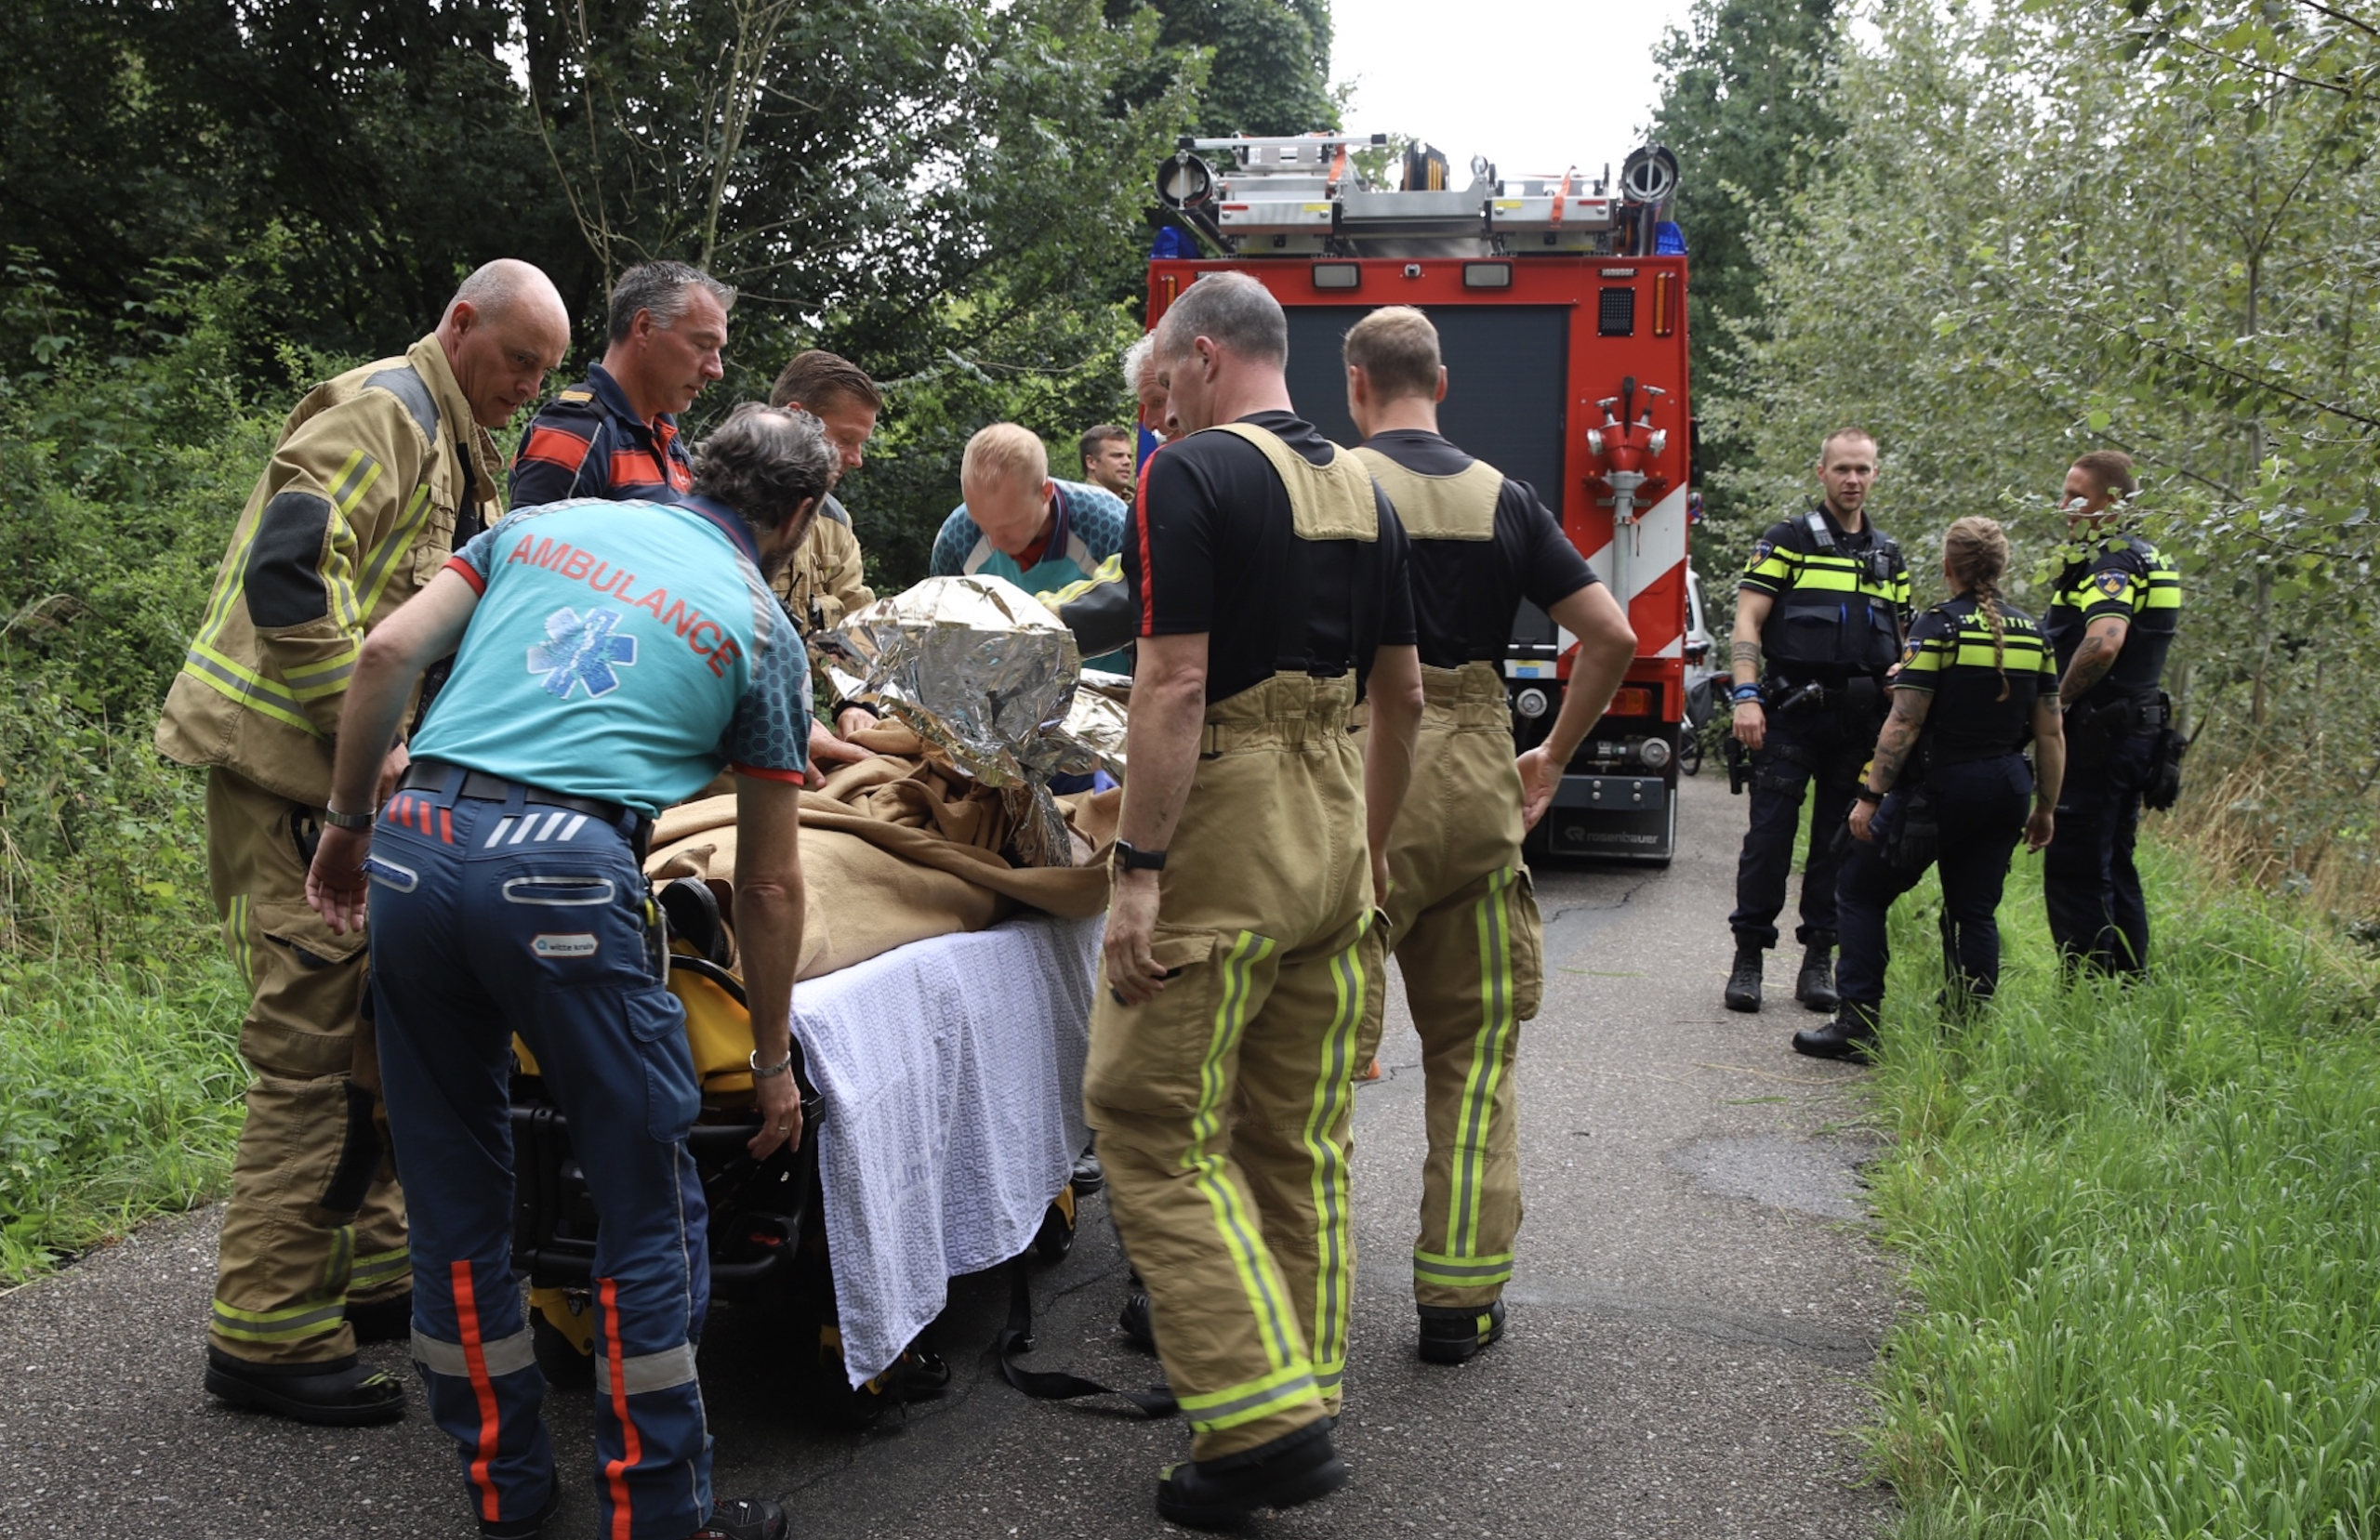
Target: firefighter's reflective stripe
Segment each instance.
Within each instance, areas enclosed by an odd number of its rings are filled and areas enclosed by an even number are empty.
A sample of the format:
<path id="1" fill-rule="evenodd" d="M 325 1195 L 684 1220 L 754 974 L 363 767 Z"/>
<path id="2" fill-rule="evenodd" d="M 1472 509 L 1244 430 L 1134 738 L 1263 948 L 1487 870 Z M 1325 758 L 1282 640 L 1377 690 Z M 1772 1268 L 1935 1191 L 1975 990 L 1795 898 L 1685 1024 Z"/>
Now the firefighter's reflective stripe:
<path id="1" fill-rule="evenodd" d="M 350 1294 L 364 1293 L 376 1285 L 410 1271 L 409 1248 L 400 1247 L 396 1249 L 357 1257 L 350 1275 L 349 1289 Z"/>
<path id="2" fill-rule="evenodd" d="M 1183 1157 L 1183 1166 L 1193 1173 L 1194 1186 L 1206 1200 L 1255 1320 L 1274 1374 L 1264 1384 L 1293 1367 L 1311 1387 L 1311 1364 L 1292 1337 L 1293 1324 L 1285 1301 L 1276 1296 L 1272 1272 L 1260 1251 L 1261 1232 L 1225 1173 L 1225 1160 L 1212 1146 L 1222 1129 L 1225 1098 L 1223 1066 L 1246 1025 L 1250 1007 L 1252 964 L 1269 955 L 1276 944 L 1269 939 L 1242 930 L 1223 960 L 1223 993 L 1215 1013 L 1210 1046 L 1201 1066 L 1200 1099 L 1193 1116 L 1190 1143 Z"/>
<path id="3" fill-rule="evenodd" d="M 1179 1396 L 1179 1405 L 1197 1432 L 1215 1432 L 1237 1427 L 1273 1414 L 1316 1393 L 1316 1377 L 1302 1359 L 1257 1379 L 1206 1394 Z"/>
<path id="4" fill-rule="evenodd" d="M 1367 915 L 1354 941 L 1329 965 L 1335 994 L 1334 1014 L 1324 1040 L 1316 1088 L 1302 1139 L 1313 1162 L 1312 1192 L 1316 1223 L 1317 1273 L 1311 1353 L 1316 1385 L 1327 1393 L 1343 1378 L 1346 1356 L 1353 1238 L 1348 1173 L 1342 1149 L 1333 1137 L 1340 1121 L 1348 1113 L 1354 1094 L 1352 1051 L 1356 1033 L 1365 1017 L 1368 981 L 1360 951 L 1372 919 Z"/>
<path id="5" fill-rule="evenodd" d="M 369 614 L 376 609 L 396 568 L 397 559 L 409 551 L 428 515 L 430 499 L 427 484 L 417 489 L 389 534 L 368 555 L 364 564 L 362 581 L 364 613 Z"/>
<path id="6" fill-rule="evenodd" d="M 1516 1028 L 1508 896 L 1517 878 L 1517 868 L 1507 867 L 1493 879 L 1474 910 L 1481 963 L 1481 1024 L 1475 1036 L 1461 1105 L 1452 1158 L 1452 1193 L 1445 1247 L 1449 1257 L 1468 1258 L 1477 1246 L 1480 1218 L 1480 1187 L 1488 1157 L 1488 1125 L 1506 1055 L 1505 1043 Z"/>
<path id="7" fill-rule="evenodd" d="M 693 1383 L 697 1379 L 694 1349 L 690 1343 L 651 1354 L 599 1356 L 594 1362 L 597 1394 L 608 1397 L 612 1394 L 612 1362 L 615 1356 L 620 1360 L 626 1395 L 639 1395 Z"/>
<path id="8" fill-rule="evenodd" d="M 345 1321 L 344 1298 L 334 1297 L 327 1300 L 316 1299 L 270 1311 L 251 1311 L 231 1305 L 218 1298 L 212 1302 L 212 1321 L 215 1331 L 223 1337 L 250 1342 L 289 1342 L 337 1331 Z"/>
<path id="9" fill-rule="evenodd" d="M 1460 1257 L 1418 1250 L 1414 1251 L 1414 1273 L 1416 1281 L 1453 1287 L 1469 1287 L 1501 1284 L 1510 1282 L 1514 1268 L 1514 1254 L 1506 1253 L 1477 1257 Z"/>
<path id="10" fill-rule="evenodd" d="M 470 1359 L 464 1344 L 447 1342 L 426 1335 L 416 1328 L 411 1338 L 412 1358 L 430 1372 L 460 1379 L 471 1377 Z M 479 1348 L 482 1362 L 489 1377 L 499 1377 L 527 1369 L 535 1363 L 534 1339 L 527 1328 L 494 1342 L 483 1342 Z"/>
<path id="11" fill-rule="evenodd" d="M 252 993 L 255 986 L 254 956 L 249 932 L 251 902 L 247 894 L 237 894 L 232 897 L 227 906 L 225 921 L 225 940 L 230 959 L 239 973 L 244 987 Z"/>
<path id="12" fill-rule="evenodd" d="M 324 736 L 305 716 L 299 696 L 286 686 L 269 679 L 202 641 L 193 643 L 187 653 L 183 671 L 238 704 L 317 738 Z"/>

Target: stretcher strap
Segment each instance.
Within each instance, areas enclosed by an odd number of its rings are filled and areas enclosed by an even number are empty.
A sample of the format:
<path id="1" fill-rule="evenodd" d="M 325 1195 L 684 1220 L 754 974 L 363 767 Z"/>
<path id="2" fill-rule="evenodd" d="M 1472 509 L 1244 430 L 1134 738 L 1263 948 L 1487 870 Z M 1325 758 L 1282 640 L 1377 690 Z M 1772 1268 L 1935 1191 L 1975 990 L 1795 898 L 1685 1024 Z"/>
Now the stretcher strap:
<path id="1" fill-rule="evenodd" d="M 1152 1420 L 1174 1415 L 1179 1406 L 1170 1389 L 1160 1384 L 1143 1392 L 1114 1388 L 1067 1373 L 1029 1371 L 1019 1366 L 1016 1360 L 1034 1349 L 1028 1252 L 1012 1263 L 1011 1309 L 1008 1320 L 994 1344 L 1003 1375 L 1011 1385 L 1033 1400 L 1069 1400 L 1096 1395 L 1113 1395 L 1129 1402 Z"/>

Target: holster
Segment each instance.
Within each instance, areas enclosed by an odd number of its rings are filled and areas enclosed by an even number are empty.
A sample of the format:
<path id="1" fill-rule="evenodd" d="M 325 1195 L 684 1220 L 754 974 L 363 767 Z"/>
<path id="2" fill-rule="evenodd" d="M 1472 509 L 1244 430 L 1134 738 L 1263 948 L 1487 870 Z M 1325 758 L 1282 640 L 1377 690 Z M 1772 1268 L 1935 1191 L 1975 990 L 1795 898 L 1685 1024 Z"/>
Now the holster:
<path id="1" fill-rule="evenodd" d="M 1888 864 L 1901 871 L 1921 870 L 1937 858 L 1940 848 L 1940 828 L 1929 786 L 1922 784 L 1905 794 L 1884 843 L 1884 855 Z"/>

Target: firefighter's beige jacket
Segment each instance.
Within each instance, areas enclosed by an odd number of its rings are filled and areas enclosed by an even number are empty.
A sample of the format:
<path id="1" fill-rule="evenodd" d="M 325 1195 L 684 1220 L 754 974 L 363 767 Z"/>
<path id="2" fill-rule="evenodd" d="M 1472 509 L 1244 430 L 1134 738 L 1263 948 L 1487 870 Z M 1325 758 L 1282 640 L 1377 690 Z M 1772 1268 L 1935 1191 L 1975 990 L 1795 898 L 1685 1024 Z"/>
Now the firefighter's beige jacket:
<path id="1" fill-rule="evenodd" d="M 850 614 L 874 601 L 875 595 L 863 580 L 863 552 L 846 516 L 830 495 L 774 586 L 805 635 L 840 626 Z"/>
<path id="2" fill-rule="evenodd" d="M 302 805 L 325 806 L 339 713 L 366 632 L 430 581 L 449 556 L 458 511 L 468 498 L 478 503 L 483 525 L 500 518 L 503 472 L 492 437 L 477 425 L 434 335 L 417 342 L 403 356 L 372 362 L 314 388 L 293 411 L 242 515 L 156 731 L 158 750 L 185 765 L 219 766 Z"/>

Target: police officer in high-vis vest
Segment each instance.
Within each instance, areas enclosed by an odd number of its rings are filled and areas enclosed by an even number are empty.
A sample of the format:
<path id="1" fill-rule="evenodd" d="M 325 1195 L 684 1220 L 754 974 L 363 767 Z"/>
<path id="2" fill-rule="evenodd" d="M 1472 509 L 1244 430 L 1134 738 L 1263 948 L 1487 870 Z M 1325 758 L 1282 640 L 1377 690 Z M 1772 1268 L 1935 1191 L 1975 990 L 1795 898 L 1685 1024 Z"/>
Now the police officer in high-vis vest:
<path id="1" fill-rule="evenodd" d="M 1149 460 L 1123 557 L 1140 634 L 1115 876 L 1083 1092 L 1108 1178 L 1113 1219 L 1149 1294 L 1155 1340 L 1191 1433 L 1193 1460 L 1164 1473 L 1157 1507 L 1168 1521 L 1206 1527 L 1326 1494 L 1346 1479 L 1327 1428 L 1339 1405 L 1354 1275 L 1347 1158 L 1358 1038 L 1382 958 L 1373 915 L 1388 831 L 1409 772 L 1421 694 L 1402 529 L 1361 464 L 1296 415 L 1287 387 L 1288 326 L 1280 306 L 1253 278 L 1223 272 L 1192 284 L 1161 319 L 1155 349 L 1185 436 Z M 1350 717 L 1368 691 L 1371 726 L 1360 748 Z"/>
<path id="2" fill-rule="evenodd" d="M 593 1490 L 600 1534 L 668 1540 L 782 1540 L 787 1522 L 774 1503 L 712 1499 L 709 1441 L 694 1357 L 707 1271 L 705 1197 L 685 1142 L 702 1099 L 641 861 L 653 816 L 732 769 L 737 795 L 736 918 L 750 999 L 757 1161 L 800 1138 L 789 1031 L 804 902 L 797 831 L 810 707 L 805 647 L 766 587 L 800 540 L 829 478 L 830 454 L 815 418 L 747 402 L 699 448 L 689 494 L 677 504 L 582 500 L 522 509 L 473 541 L 365 647 L 340 728 L 337 771 L 306 897 L 336 932 L 372 910 L 377 1011 L 391 1131 L 415 1212 L 413 1348 L 433 1418 L 456 1441 L 472 1515 L 487 1537 L 540 1534 L 562 1487 L 540 1410 L 544 1391 L 512 1261 L 513 1186 L 507 1074 L 518 1033 L 566 1116 L 599 1222 L 590 1281 L 595 1375 Z M 451 652 L 456 665 L 418 735 L 416 757 L 377 821 L 368 811 L 372 771 L 420 671 Z"/>
<path id="3" fill-rule="evenodd" d="M 1739 859 L 1736 909 L 1729 919 L 1737 947 L 1724 999 L 1729 1009 L 1751 1012 L 1761 1008 L 1764 954 L 1780 940 L 1778 926 L 1806 797 L 1810 830 L 1796 937 L 1805 951 L 1794 996 L 1810 1010 L 1831 1011 L 1836 1003 L 1831 963 L 1837 938 L 1835 833 L 1842 827 L 1859 772 L 1884 711 L 1883 678 L 1901 653 L 1910 594 L 1908 576 L 1898 546 L 1865 517 L 1865 503 L 1878 470 L 1875 441 L 1861 430 L 1843 429 L 1825 439 L 1816 471 L 1825 494 L 1807 513 L 1772 525 L 1755 545 L 1739 585 L 1732 657 L 1735 738 L 1752 753 L 1750 823 Z"/>
<path id="4" fill-rule="evenodd" d="M 2012 851 L 2021 836 L 2037 851 L 2051 841 L 2065 758 L 2054 665 L 2046 640 L 2030 617 L 2002 602 L 1999 592 L 2010 558 L 2005 533 L 1993 520 L 1967 517 L 1953 523 L 1944 536 L 1943 576 L 1953 597 L 1916 617 L 1893 681 L 1892 705 L 1848 821 L 1855 843 L 1843 863 L 1837 893 L 1842 951 L 1835 1019 L 1793 1035 L 1796 1051 L 1821 1058 L 1865 1057 L 1876 1042 L 1884 991 L 1889 906 L 1939 862 L 1948 999 L 1956 1008 L 1989 1000 L 1997 989 L 2000 957 L 1996 915 Z M 2038 775 L 2022 753 L 2030 741 L 2038 761 Z"/>
<path id="5" fill-rule="evenodd" d="M 1501 1337 L 1521 1204 L 1513 1071 L 1522 1020 L 1533 1015 L 1541 991 L 1540 926 L 1520 845 L 1636 653 L 1626 615 L 1529 487 L 1461 452 L 1437 432 L 1437 404 L 1448 388 L 1435 329 L 1421 310 L 1399 305 L 1370 312 L 1344 338 L 1350 417 L 1367 441 L 1355 453 L 1394 504 L 1411 544 L 1410 574 L 1425 700 L 1410 788 L 1396 816 L 1387 854 L 1391 883 L 1382 905 L 1422 1051 L 1428 1145 L 1412 1271 L 1422 1359 L 1459 1363 Z M 1560 711 L 1543 744 L 1516 758 L 1502 668 L 1516 610 L 1526 598 L 1580 639 Z M 1377 1048 L 1385 993 L 1376 988 L 1356 1062 L 1368 1063 Z"/>
<path id="6" fill-rule="evenodd" d="M 606 352 L 580 383 L 561 391 L 537 415 L 523 436 L 511 468 L 509 506 L 514 508 L 581 497 L 676 501 L 690 486 L 691 461 L 677 421 L 707 385 L 722 376 L 722 354 L 735 290 L 682 262 L 654 261 L 633 267 L 621 275 L 609 297 Z"/>
<path id="7" fill-rule="evenodd" d="M 2094 451 L 2070 467 L 2062 494 L 2070 539 L 2083 547 L 2056 580 L 2045 624 L 2063 674 L 2060 691 L 2068 715 L 2070 765 L 2057 810 L 2058 836 L 2044 859 L 2044 892 L 2052 933 L 2068 966 L 2132 978 L 2146 972 L 2149 954 L 2149 920 L 2133 853 L 2143 796 L 2172 708 L 2159 683 L 2177 630 L 2182 590 L 2177 569 L 2149 542 L 2121 526 L 2121 505 L 2138 490 L 2131 459 L 2119 451 Z"/>
<path id="8" fill-rule="evenodd" d="M 976 432 L 966 446 L 959 478 L 965 500 L 946 518 L 932 548 L 930 571 L 935 576 L 983 574 L 1005 578 L 1038 597 L 1095 579 L 1102 566 L 1119 554 L 1127 515 L 1126 504 L 1104 487 L 1051 478 L 1042 441 L 1028 429 L 1012 423 L 995 423 Z M 1085 666 L 1129 673 L 1130 658 L 1120 652 L 1085 659 Z"/>
<path id="9" fill-rule="evenodd" d="M 335 934 L 306 907 L 302 882 L 327 803 L 340 708 L 365 637 L 435 574 L 454 547 L 501 512 L 502 463 L 490 433 L 535 398 L 569 343 L 568 313 L 546 275 L 525 263 L 499 260 L 469 276 L 432 333 L 401 355 L 368 363 L 313 388 L 293 412 L 241 518 L 155 733 L 161 753 L 207 770 L 208 877 L 229 950 L 252 996 L 238 1046 L 253 1074 L 220 1238 L 205 1384 L 218 1398 L 311 1422 L 354 1426 L 402 1415 L 402 1386 L 357 1365 L 355 1341 L 400 1336 L 407 1327 L 410 1278 L 403 1200 L 382 1155 L 377 1058 L 360 1008 L 366 978 L 362 936 Z M 390 783 L 405 763 L 399 744 L 384 768 Z"/>

